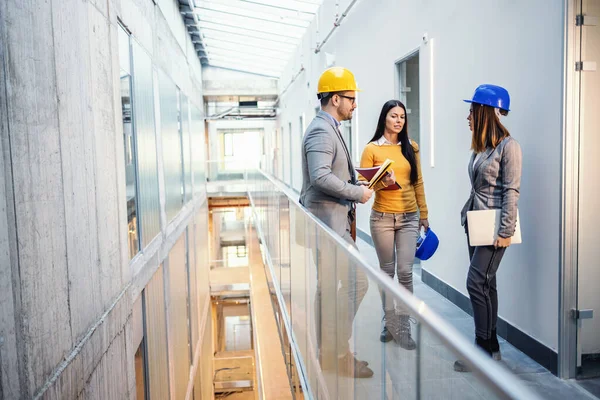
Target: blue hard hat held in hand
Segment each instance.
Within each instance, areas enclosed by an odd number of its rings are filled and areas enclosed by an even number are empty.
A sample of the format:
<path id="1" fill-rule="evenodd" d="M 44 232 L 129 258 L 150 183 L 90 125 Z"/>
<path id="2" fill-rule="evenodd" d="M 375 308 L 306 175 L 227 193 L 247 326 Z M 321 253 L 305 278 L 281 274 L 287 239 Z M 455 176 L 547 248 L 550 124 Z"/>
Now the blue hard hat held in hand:
<path id="1" fill-rule="evenodd" d="M 463 101 L 470 103 L 475 103 L 501 109 L 506 111 L 510 111 L 510 97 L 508 91 L 504 88 L 500 86 L 489 84 L 483 84 L 478 86 L 473 95 L 472 99 Z"/>
<path id="2" fill-rule="evenodd" d="M 439 244 L 439 240 L 436 234 L 431 230 L 433 229 L 428 229 L 424 235 L 420 235 L 417 241 L 417 245 L 415 257 L 421 260 L 428 260 L 435 253 L 437 249 Z"/>

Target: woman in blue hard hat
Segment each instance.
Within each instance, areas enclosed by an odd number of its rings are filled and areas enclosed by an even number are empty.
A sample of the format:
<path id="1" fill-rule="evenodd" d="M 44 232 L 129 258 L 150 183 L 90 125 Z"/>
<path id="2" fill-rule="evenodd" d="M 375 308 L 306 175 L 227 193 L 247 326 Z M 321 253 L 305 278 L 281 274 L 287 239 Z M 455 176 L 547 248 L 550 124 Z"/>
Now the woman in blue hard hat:
<path id="1" fill-rule="evenodd" d="M 381 269 L 393 279 L 396 274 L 400 285 L 413 292 L 413 265 L 418 234 L 420 227 L 429 228 L 428 214 L 423 181 L 421 173 L 419 149 L 417 143 L 409 139 L 405 107 L 400 101 L 390 100 L 383 105 L 374 136 L 364 150 L 361 159 L 361 168 L 369 168 L 382 165 L 387 158 L 393 161 L 391 173 L 375 186 L 375 198 L 370 219 L 370 228 Z M 384 327 L 380 337 L 381 342 L 387 342 L 393 339 L 404 349 L 412 350 L 417 347 L 411 336 L 411 329 L 408 311 L 403 309 L 395 310 L 393 299 L 385 296 L 383 290 L 381 294 L 384 311 Z"/>
<path id="2" fill-rule="evenodd" d="M 464 227 L 468 238 L 467 212 L 473 210 L 501 209 L 501 220 L 497 238 L 493 246 L 469 246 L 470 265 L 467 278 L 467 286 L 473 310 L 477 345 L 496 360 L 500 360 L 500 349 L 496 334 L 496 326 L 498 311 L 498 303 L 496 281 L 496 274 L 506 248 L 510 246 L 517 222 L 517 207 L 520 189 L 522 162 L 522 153 L 520 145 L 510 134 L 500 120 L 500 115 L 508 115 L 510 100 L 507 90 L 499 86 L 486 84 L 478 87 L 475 91 L 473 98 L 464 102 L 471 103 L 469 113 L 467 118 L 472 135 L 471 148 L 473 152 L 470 159 L 468 170 L 472 188 L 470 195 L 461 213 L 461 222 Z M 467 365 L 460 361 L 455 361 L 454 370 L 461 372 L 469 371 Z"/>

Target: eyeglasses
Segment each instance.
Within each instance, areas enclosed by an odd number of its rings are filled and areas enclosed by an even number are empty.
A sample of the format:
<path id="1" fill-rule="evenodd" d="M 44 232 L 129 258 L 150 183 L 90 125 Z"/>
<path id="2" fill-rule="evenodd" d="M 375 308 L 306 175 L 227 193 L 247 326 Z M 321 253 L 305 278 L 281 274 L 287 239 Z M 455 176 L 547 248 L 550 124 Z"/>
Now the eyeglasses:
<path id="1" fill-rule="evenodd" d="M 350 100 L 352 105 L 354 105 L 356 102 L 356 97 L 352 97 L 339 94 L 337 95 L 340 97 L 342 97 Z"/>

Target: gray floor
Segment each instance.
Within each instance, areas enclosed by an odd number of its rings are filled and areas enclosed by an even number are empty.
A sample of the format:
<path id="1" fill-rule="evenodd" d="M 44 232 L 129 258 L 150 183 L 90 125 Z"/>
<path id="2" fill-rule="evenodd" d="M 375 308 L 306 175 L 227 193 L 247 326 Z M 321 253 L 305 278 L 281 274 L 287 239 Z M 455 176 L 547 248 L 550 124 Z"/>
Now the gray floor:
<path id="1" fill-rule="evenodd" d="M 374 311 L 380 309 L 380 299 L 375 285 L 371 284 L 355 320 L 354 343 L 353 350 L 359 359 L 368 360 L 375 374 L 372 378 L 359 380 L 345 387 L 343 382 L 337 381 L 337 398 L 394 399 L 407 399 L 416 398 L 416 363 L 421 362 L 421 381 L 427 383 L 421 386 L 421 398 L 436 399 L 472 399 L 493 398 L 472 374 L 455 373 L 452 368 L 455 357 L 431 335 L 426 332 L 421 331 L 420 342 L 424 346 L 418 359 L 415 352 L 406 351 L 391 343 L 385 344 L 379 342 L 378 336 L 381 314 Z M 597 398 L 581 387 L 586 386 L 590 391 L 599 389 L 598 381 L 567 381 L 559 379 L 509 343 L 501 339 L 502 364 L 544 399 L 593 399 Z M 426 285 L 421 282 L 417 268 L 415 279 L 415 294 L 466 336 L 470 341 L 474 340 L 473 320 L 470 316 Z M 357 245 L 367 260 L 374 265 L 378 263 L 374 248 L 360 239 Z M 352 388 L 352 396 L 343 394 Z"/>
<path id="2" fill-rule="evenodd" d="M 578 384 L 599 398 L 600 398 L 600 378 L 592 378 L 594 379 L 590 379 L 582 380 L 578 381 Z"/>

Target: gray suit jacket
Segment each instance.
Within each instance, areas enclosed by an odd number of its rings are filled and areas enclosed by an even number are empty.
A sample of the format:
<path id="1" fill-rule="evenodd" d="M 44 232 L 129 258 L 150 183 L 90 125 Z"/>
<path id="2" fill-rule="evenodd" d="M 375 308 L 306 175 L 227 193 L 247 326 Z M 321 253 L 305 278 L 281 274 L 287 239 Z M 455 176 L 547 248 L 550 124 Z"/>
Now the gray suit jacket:
<path id="1" fill-rule="evenodd" d="M 348 213 L 353 203 L 361 200 L 363 192 L 362 188 L 354 184 L 356 177 L 348 149 L 339 130 L 325 112 L 320 111 L 307 128 L 302 145 L 302 161 L 303 183 L 300 196 L 300 202 L 340 236 L 344 237 L 349 229 Z"/>
<path id="2" fill-rule="evenodd" d="M 461 222 L 464 227 L 466 223 L 468 211 L 473 210 L 501 209 L 501 222 L 498 234 L 502 237 L 512 237 L 516 228 L 517 207 L 520 191 L 522 160 L 522 153 L 520 145 L 516 140 L 509 136 L 502 141 L 495 149 L 489 148 L 482 154 L 473 168 L 475 157 L 474 152 L 470 160 L 468 170 L 472 187 L 470 196 L 461 212 Z"/>

